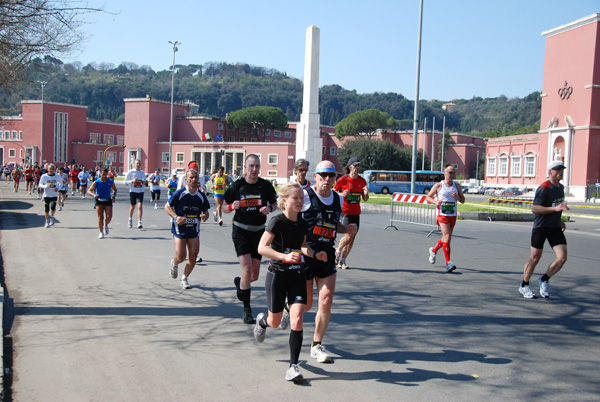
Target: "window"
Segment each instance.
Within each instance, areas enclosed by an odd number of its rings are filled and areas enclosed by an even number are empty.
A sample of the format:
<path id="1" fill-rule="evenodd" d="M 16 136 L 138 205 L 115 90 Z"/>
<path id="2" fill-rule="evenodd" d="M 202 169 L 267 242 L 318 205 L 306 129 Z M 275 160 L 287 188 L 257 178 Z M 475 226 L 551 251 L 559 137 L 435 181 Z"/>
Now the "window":
<path id="1" fill-rule="evenodd" d="M 246 127 L 240 127 L 239 129 L 240 133 L 246 133 L 248 132 L 248 128 Z"/>
<path id="2" fill-rule="evenodd" d="M 68 136 L 68 113 L 58 112 L 54 112 L 54 161 L 57 162 L 63 163 L 67 162 Z"/>
<path id="3" fill-rule="evenodd" d="M 104 143 L 107 145 L 114 145 L 114 135 L 110 134 L 105 134 L 104 137 Z"/>
<path id="4" fill-rule="evenodd" d="M 498 161 L 498 176 L 508 176 L 508 157 L 504 156 L 505 157 L 500 157 Z"/>
<path id="5" fill-rule="evenodd" d="M 268 176 L 272 177 L 277 176 L 277 171 L 275 170 L 268 170 L 267 172 L 267 176 Z"/>
<path id="6" fill-rule="evenodd" d="M 227 139 L 228 142 L 233 142 L 235 141 L 235 137 L 233 136 L 228 136 Z"/>
<path id="7" fill-rule="evenodd" d="M 100 144 L 101 134 L 99 133 L 90 133 L 90 143 L 95 144 Z M 101 159 L 100 157 L 99 161 Z"/>
<path id="8" fill-rule="evenodd" d="M 10 138 L 10 131 L 4 131 L 4 138 L 5 140 L 9 140 Z"/>
<path id="9" fill-rule="evenodd" d="M 278 154 L 268 154 L 268 163 L 272 165 L 276 165 L 278 162 Z"/>
<path id="10" fill-rule="evenodd" d="M 496 174 L 496 158 L 489 158 L 487 162 L 487 175 L 490 176 L 495 176 Z"/>
<path id="11" fill-rule="evenodd" d="M 176 153 L 176 162 L 178 162 L 183 163 L 184 161 L 184 153 Z"/>
<path id="12" fill-rule="evenodd" d="M 23 138 L 23 131 L 19 131 L 19 140 L 22 140 Z"/>
<path id="13" fill-rule="evenodd" d="M 254 138 L 250 138 L 252 139 L 249 141 L 254 142 L 258 142 L 258 139 Z"/>
<path id="14" fill-rule="evenodd" d="M 286 138 L 292 138 L 292 133 L 291 131 L 287 131 L 284 133 L 285 137 Z"/>
<path id="15" fill-rule="evenodd" d="M 331 146 L 330 149 L 330 154 L 331 156 L 335 156 L 336 155 L 337 147 L 335 146 Z"/>
<path id="16" fill-rule="evenodd" d="M 169 168 L 167 167 L 163 167 L 161 171 L 163 173 L 161 174 L 166 174 L 168 176 L 170 175 L 169 170 Z"/>
<path id="17" fill-rule="evenodd" d="M 513 157 L 512 160 L 511 172 L 511 176 L 521 176 L 521 158 L 520 156 L 518 157 Z"/>
<path id="18" fill-rule="evenodd" d="M 228 130 L 231 132 L 235 132 L 235 126 L 228 125 Z"/>
<path id="19" fill-rule="evenodd" d="M 23 159 L 24 157 L 23 153 L 23 149 L 20 149 L 19 152 L 20 158 Z"/>
<path id="20" fill-rule="evenodd" d="M 169 160 L 169 152 L 162 152 L 162 162 L 167 162 L 168 164 Z"/>
<path id="21" fill-rule="evenodd" d="M 241 142 L 245 142 L 247 141 L 246 137 L 240 137 L 238 141 Z"/>
<path id="22" fill-rule="evenodd" d="M 11 139 L 16 140 L 18 139 L 18 133 L 15 129 L 14 131 L 13 129 Z"/>
<path id="23" fill-rule="evenodd" d="M 270 137 L 271 135 L 271 131 L 270 129 L 266 129 L 265 131 L 265 135 L 266 137 Z"/>
<path id="24" fill-rule="evenodd" d="M 106 159 L 111 161 L 111 164 L 117 161 L 116 160 L 117 155 L 116 151 L 107 151 L 106 154 Z"/>
<path id="25" fill-rule="evenodd" d="M 96 160 L 93 161 L 96 162 L 101 162 L 103 163 L 102 159 L 103 157 L 103 151 L 101 150 L 97 150 L 97 155 Z"/>
<path id="26" fill-rule="evenodd" d="M 524 176 L 532 177 L 536 175 L 535 174 L 536 156 L 532 155 L 528 156 L 525 156 L 525 167 Z"/>
<path id="27" fill-rule="evenodd" d="M 16 158 L 16 150 L 14 149 L 9 149 L 9 158 Z"/>
<path id="28" fill-rule="evenodd" d="M 322 155 L 326 155 L 326 148 L 324 145 L 322 148 Z"/>
<path id="29" fill-rule="evenodd" d="M 218 123 L 218 130 L 223 130 L 224 128 L 224 124 L 222 123 Z"/>
<path id="30" fill-rule="evenodd" d="M 117 145 L 124 145 L 124 135 L 117 135 Z"/>
<path id="31" fill-rule="evenodd" d="M 119 152 L 119 162 L 122 163 L 124 159 L 122 158 L 124 158 L 124 154 L 123 152 Z"/>
<path id="32" fill-rule="evenodd" d="M 281 137 L 281 131 L 279 130 L 274 130 L 273 134 L 274 132 L 274 135 L 272 136 L 277 137 Z"/>

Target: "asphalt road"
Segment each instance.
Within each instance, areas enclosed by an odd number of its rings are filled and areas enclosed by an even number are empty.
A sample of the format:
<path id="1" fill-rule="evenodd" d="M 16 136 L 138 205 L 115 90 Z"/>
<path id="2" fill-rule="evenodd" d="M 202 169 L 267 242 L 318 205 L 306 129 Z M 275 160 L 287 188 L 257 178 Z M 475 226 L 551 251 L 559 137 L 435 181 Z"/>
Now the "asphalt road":
<path id="1" fill-rule="evenodd" d="M 453 274 L 444 274 L 442 252 L 435 267 L 427 263 L 428 250 L 439 238 L 438 232 L 427 238 L 428 227 L 405 224 L 383 231 L 389 220 L 386 214 L 364 213 L 355 247 L 348 261 L 352 269 L 339 272 L 332 319 L 323 343 L 335 359 L 333 364 L 320 364 L 310 357 L 309 346 L 314 328 L 314 308 L 306 314 L 301 370 L 306 380 L 299 386 L 284 381 L 289 356 L 288 331 L 269 329 L 263 345 L 253 339 L 252 327 L 241 323 L 242 307 L 235 294 L 232 278 L 240 273 L 230 234 L 230 215 L 222 228 L 210 220 L 202 226 L 201 264 L 190 277 L 191 290 L 183 290 L 167 275 L 173 250 L 167 215 L 145 204 L 144 229 L 127 229 L 126 192 L 121 188 L 109 237 L 97 240 L 96 217 L 90 201 L 70 197 L 55 226 L 45 230 L 42 203 L 22 192 L 16 194 L 0 182 L 0 243 L 7 284 L 8 335 L 13 344 L 12 393 L 14 401 L 223 401 L 258 400 L 269 401 L 376 401 L 597 400 L 600 390 L 597 373 L 600 366 L 600 286 L 598 281 L 600 221 L 581 219 L 568 225 L 569 259 L 561 272 L 551 280 L 551 299 L 524 300 L 517 291 L 528 255 L 531 223 L 458 221 L 452 244 L 452 259 L 459 269 Z M 266 310 L 265 265 L 260 280 L 254 284 L 252 299 L 255 314 Z M 553 260 L 551 250 L 547 249 L 533 279 Z"/>

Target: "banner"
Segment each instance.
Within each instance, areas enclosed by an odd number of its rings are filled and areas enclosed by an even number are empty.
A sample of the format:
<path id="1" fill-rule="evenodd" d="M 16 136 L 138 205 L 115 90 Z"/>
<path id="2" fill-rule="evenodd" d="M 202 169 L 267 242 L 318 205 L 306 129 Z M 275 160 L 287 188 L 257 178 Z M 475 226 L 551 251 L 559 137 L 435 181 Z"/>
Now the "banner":
<path id="1" fill-rule="evenodd" d="M 211 133 L 205 133 L 203 136 L 203 140 L 206 141 L 210 141 L 212 138 L 210 134 Z"/>

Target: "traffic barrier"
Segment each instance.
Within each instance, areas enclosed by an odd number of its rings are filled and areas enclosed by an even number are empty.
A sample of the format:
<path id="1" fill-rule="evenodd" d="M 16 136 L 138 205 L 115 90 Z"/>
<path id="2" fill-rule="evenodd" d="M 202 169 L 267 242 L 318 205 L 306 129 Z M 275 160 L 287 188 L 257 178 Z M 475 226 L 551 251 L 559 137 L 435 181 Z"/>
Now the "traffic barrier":
<path id="1" fill-rule="evenodd" d="M 530 209 L 534 200 L 530 198 L 512 197 L 505 196 L 500 198 L 494 197 L 490 197 L 486 202 L 489 207 L 494 206 L 501 206 L 523 208 Z"/>
<path id="2" fill-rule="evenodd" d="M 434 227 L 435 229 L 431 230 L 427 236 L 428 237 L 434 232 L 439 230 L 439 226 L 437 225 L 436 206 L 428 203 L 425 195 L 400 193 L 395 193 L 392 195 L 390 224 L 383 229 L 393 228 L 398 229 L 393 222 L 401 222 Z"/>

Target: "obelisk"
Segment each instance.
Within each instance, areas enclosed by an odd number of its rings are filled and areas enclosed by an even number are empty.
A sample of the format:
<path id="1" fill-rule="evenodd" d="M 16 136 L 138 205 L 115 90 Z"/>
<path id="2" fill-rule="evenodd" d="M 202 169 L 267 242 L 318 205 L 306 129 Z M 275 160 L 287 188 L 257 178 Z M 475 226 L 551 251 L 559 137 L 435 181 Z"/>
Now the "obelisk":
<path id="1" fill-rule="evenodd" d="M 296 159 L 307 159 L 310 163 L 309 171 L 314 172 L 315 165 L 322 160 L 322 140 L 320 136 L 319 92 L 319 67 L 320 45 L 320 29 L 313 25 L 306 29 L 305 67 L 304 73 L 303 105 L 300 122 L 297 126 L 296 135 Z M 307 178 L 311 179 L 312 173 Z"/>

